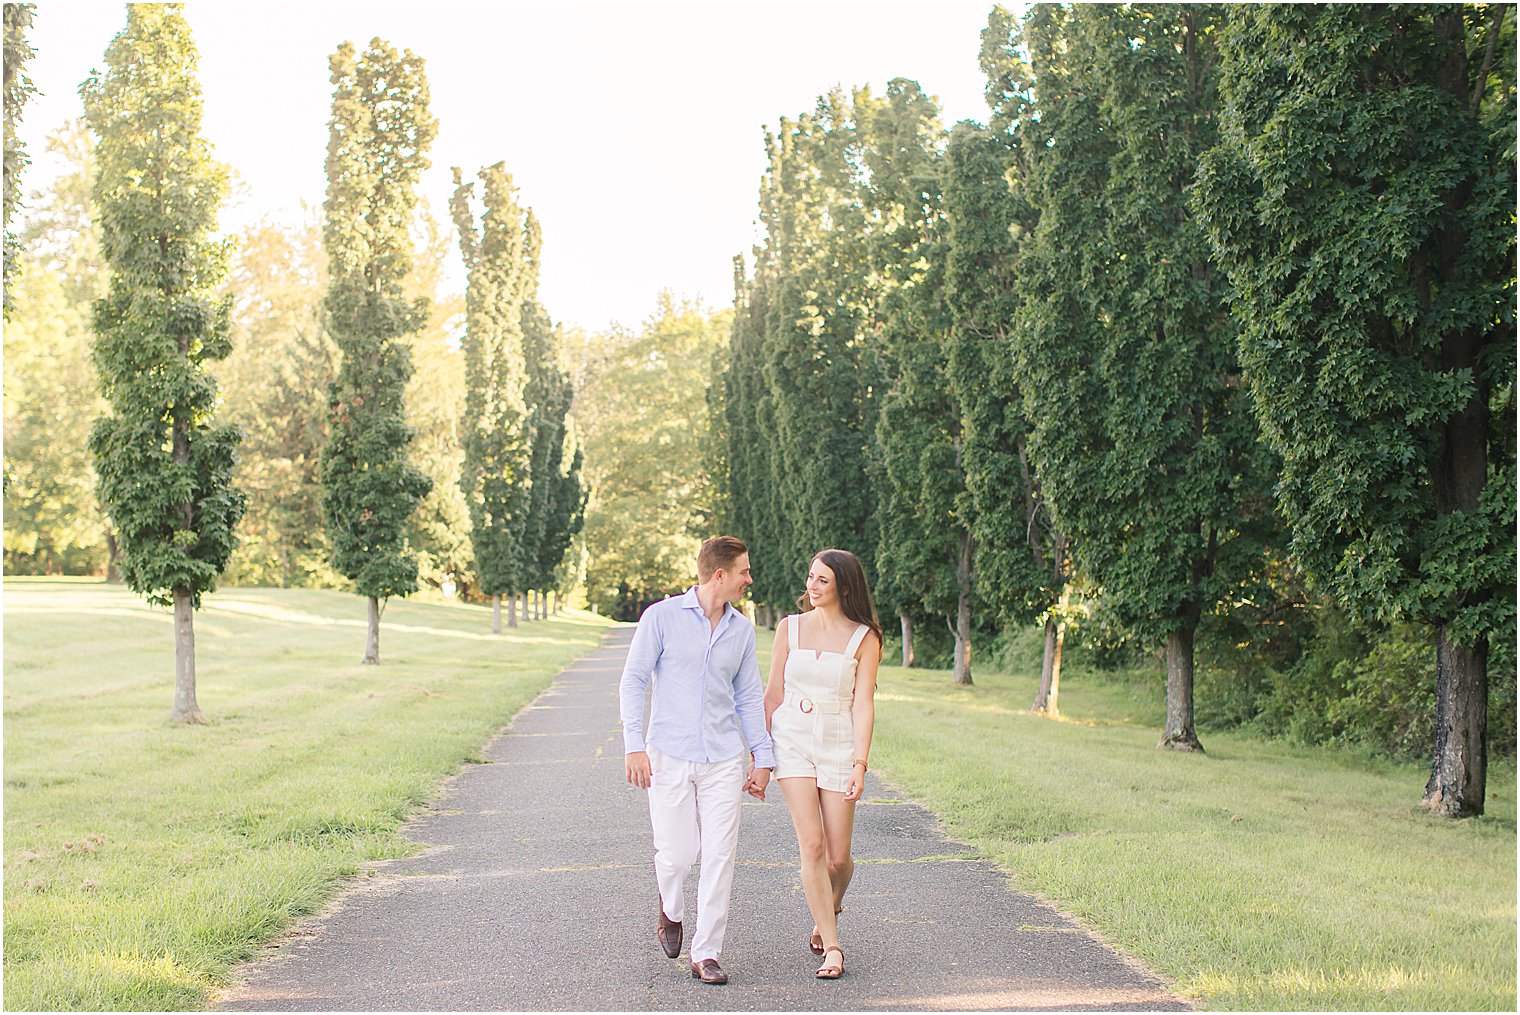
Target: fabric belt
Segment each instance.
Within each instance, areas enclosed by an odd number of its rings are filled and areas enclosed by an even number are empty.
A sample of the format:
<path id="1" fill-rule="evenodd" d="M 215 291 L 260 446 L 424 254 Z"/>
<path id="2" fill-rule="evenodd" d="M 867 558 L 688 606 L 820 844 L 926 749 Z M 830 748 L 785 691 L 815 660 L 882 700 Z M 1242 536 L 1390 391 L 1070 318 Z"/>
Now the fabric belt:
<path id="1" fill-rule="evenodd" d="M 836 714 L 851 711 L 852 702 L 839 698 L 815 699 L 800 695 L 794 692 L 788 692 L 783 699 L 783 706 L 796 708 L 805 713 L 817 713 Z"/>

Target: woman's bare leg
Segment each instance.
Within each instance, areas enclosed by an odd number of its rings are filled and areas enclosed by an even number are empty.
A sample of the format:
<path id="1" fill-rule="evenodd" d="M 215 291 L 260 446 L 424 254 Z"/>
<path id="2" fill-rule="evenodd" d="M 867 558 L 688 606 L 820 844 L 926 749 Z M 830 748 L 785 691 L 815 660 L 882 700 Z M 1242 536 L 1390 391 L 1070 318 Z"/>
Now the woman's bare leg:
<path id="1" fill-rule="evenodd" d="M 808 778 L 792 777 L 778 780 L 787 803 L 798 841 L 802 883 L 807 903 L 825 947 L 839 945 L 835 915 L 834 889 L 829 875 L 823 817 L 815 780 Z"/>
<path id="2" fill-rule="evenodd" d="M 845 799 L 842 793 L 826 790 L 818 790 L 825 843 L 825 859 L 832 891 L 834 911 L 842 909 L 844 895 L 852 879 L 855 866 L 851 852 L 853 825 L 856 801 Z"/>

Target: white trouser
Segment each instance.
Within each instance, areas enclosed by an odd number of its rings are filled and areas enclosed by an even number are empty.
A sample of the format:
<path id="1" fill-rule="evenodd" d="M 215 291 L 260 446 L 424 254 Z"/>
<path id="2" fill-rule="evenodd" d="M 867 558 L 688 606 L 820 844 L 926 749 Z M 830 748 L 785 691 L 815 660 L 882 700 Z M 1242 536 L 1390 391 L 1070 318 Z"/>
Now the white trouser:
<path id="1" fill-rule="evenodd" d="M 739 828 L 740 808 L 746 766 L 742 756 L 722 762 L 698 763 L 671 757 L 652 745 L 648 747 L 653 779 L 648 794 L 655 852 L 654 861 L 662 905 L 667 917 L 678 922 L 684 921 L 684 887 L 688 872 L 700 853 L 702 869 L 698 884 L 696 928 L 690 940 L 690 958 L 693 963 L 718 958 L 725 934 Z"/>

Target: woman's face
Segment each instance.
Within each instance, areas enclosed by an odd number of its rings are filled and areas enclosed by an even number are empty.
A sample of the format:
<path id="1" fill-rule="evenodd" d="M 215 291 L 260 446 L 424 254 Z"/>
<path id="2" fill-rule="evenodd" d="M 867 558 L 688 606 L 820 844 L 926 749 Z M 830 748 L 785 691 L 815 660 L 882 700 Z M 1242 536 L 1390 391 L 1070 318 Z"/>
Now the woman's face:
<path id="1" fill-rule="evenodd" d="M 834 571 L 820 560 L 815 560 L 811 565 L 806 585 L 806 590 L 811 604 L 815 609 L 830 604 L 837 603 L 839 599 Z"/>

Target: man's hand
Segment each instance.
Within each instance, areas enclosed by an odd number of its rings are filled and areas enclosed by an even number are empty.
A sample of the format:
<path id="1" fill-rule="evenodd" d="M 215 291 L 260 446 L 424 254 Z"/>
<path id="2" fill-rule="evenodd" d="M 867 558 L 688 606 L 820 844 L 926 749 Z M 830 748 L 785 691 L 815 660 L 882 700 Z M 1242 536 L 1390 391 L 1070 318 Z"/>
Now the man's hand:
<path id="1" fill-rule="evenodd" d="M 744 791 L 749 793 L 757 799 L 763 802 L 765 798 L 766 789 L 771 776 L 771 770 L 767 768 L 753 768 L 744 786 Z"/>
<path id="2" fill-rule="evenodd" d="M 628 752 L 625 756 L 625 769 L 627 781 L 636 787 L 647 790 L 651 787 L 652 773 L 647 751 Z"/>

